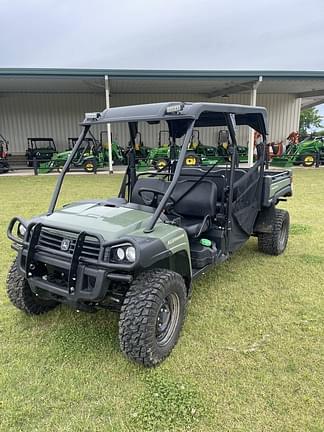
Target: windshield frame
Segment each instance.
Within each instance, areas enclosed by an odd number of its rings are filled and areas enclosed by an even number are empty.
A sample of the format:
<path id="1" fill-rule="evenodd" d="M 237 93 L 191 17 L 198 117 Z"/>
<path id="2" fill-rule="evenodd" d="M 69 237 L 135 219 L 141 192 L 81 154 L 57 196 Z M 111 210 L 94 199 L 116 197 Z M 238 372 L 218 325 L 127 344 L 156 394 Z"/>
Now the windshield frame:
<path id="1" fill-rule="evenodd" d="M 145 234 L 153 231 L 155 226 L 179 179 L 193 131 L 199 121 L 199 118 L 189 117 L 185 118 L 179 115 L 178 117 L 173 116 L 168 122 L 170 133 L 173 134 L 173 140 L 176 137 L 184 137 L 179 155 L 176 161 L 174 170 L 170 184 L 165 194 L 149 220 L 144 230 Z M 133 187 L 137 179 L 136 171 L 135 148 L 135 144 L 134 135 L 137 130 L 138 121 L 130 121 L 127 119 L 118 121 L 118 123 L 128 123 L 130 135 L 130 143 L 127 168 L 123 179 L 119 197 L 125 198 L 125 187 L 123 191 L 123 185 L 128 185 L 128 200 L 130 199 Z M 55 209 L 62 186 L 64 178 L 73 160 L 91 127 L 96 122 L 84 123 L 81 133 L 65 164 L 57 181 L 47 213 L 49 215 L 53 213 Z M 229 195 L 229 204 L 227 217 L 229 221 L 231 217 L 231 208 L 233 193 L 233 186 L 234 172 L 237 165 L 237 145 L 235 128 L 236 124 L 235 120 L 236 112 L 231 113 L 227 106 L 227 110 L 223 113 L 232 143 L 232 156 L 230 166 Z M 262 130 L 263 139 L 260 159 L 261 164 L 264 170 L 266 142 L 266 130 L 265 119 L 261 112 L 257 112 L 260 116 L 258 129 Z M 150 122 L 151 118 L 141 120 Z M 209 114 L 211 109 L 208 109 Z M 176 126 L 179 121 L 180 123 Z"/>

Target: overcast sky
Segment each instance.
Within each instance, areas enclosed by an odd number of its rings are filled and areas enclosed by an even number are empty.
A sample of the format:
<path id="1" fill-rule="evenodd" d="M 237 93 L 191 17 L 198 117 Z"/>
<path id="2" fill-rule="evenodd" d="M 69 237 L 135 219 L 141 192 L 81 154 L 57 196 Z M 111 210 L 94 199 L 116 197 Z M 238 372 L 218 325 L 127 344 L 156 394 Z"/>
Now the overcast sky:
<path id="1" fill-rule="evenodd" d="M 172 0 L 87 0 L 27 0 L 0 0 L 0 67 L 63 67 L 118 68 L 216 69 L 324 69 L 323 49 L 324 45 L 324 0 Z"/>

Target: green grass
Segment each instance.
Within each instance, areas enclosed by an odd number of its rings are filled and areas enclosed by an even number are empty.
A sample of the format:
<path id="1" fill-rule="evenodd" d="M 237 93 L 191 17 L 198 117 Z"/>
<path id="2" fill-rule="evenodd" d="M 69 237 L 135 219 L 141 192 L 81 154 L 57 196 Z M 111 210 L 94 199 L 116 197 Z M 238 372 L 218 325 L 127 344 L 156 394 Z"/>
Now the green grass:
<path id="1" fill-rule="evenodd" d="M 200 278 L 194 285 L 194 293 L 180 341 L 170 357 L 158 368 L 148 371 L 130 362 L 119 352 L 116 315 L 103 311 L 93 314 L 78 313 L 64 306 L 41 317 L 28 317 L 10 305 L 5 293 L 5 281 L 8 268 L 14 256 L 5 232 L 9 219 L 17 214 L 27 217 L 46 211 L 55 177 L 0 177 L 1 192 L 0 233 L 1 266 L 0 271 L 0 432 L 123 431 L 267 431 L 319 432 L 324 430 L 323 414 L 323 312 L 324 260 L 324 170 L 296 169 L 294 178 L 295 196 L 282 206 L 290 211 L 293 226 L 288 248 L 282 257 L 268 257 L 257 252 L 257 240 L 253 238 L 232 259 Z M 67 177 L 61 203 L 81 198 L 115 195 L 121 176 L 83 176 Z"/>

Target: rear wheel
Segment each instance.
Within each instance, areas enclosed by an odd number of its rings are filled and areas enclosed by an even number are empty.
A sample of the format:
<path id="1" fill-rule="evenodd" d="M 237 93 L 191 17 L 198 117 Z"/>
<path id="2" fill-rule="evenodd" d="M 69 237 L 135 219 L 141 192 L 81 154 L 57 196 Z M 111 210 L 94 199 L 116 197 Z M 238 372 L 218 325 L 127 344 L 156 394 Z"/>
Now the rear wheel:
<path id="1" fill-rule="evenodd" d="M 186 302 L 186 287 L 183 279 L 179 274 L 168 270 L 158 269 L 145 272 L 138 276 L 131 285 L 125 297 L 121 310 L 119 325 L 120 346 L 125 355 L 135 361 L 148 367 L 155 366 L 164 360 L 170 353 L 177 342 L 185 318 Z"/>
<path id="2" fill-rule="evenodd" d="M 93 160 L 89 160 L 89 161 L 84 162 L 83 167 L 85 171 L 90 173 L 94 172 L 95 166 L 95 162 Z"/>
<path id="3" fill-rule="evenodd" d="M 311 154 L 307 154 L 309 155 L 304 155 L 302 161 L 304 167 L 311 167 L 315 164 L 316 160 L 315 155 Z"/>
<path id="4" fill-rule="evenodd" d="M 289 214 L 287 211 L 280 209 L 275 209 L 274 213 L 274 217 L 272 223 L 272 231 L 269 233 L 258 233 L 258 247 L 259 251 L 271 255 L 278 255 L 282 254 L 285 250 L 287 245 L 289 234 L 289 229 L 290 221 Z"/>
<path id="5" fill-rule="evenodd" d="M 21 276 L 18 272 L 17 267 L 17 258 L 13 263 L 9 271 L 7 279 L 7 294 L 11 302 L 14 306 L 28 314 L 33 315 L 38 315 L 47 312 L 55 307 L 59 304 L 57 302 L 50 300 L 44 300 L 35 295 L 31 290 L 27 280 Z"/>

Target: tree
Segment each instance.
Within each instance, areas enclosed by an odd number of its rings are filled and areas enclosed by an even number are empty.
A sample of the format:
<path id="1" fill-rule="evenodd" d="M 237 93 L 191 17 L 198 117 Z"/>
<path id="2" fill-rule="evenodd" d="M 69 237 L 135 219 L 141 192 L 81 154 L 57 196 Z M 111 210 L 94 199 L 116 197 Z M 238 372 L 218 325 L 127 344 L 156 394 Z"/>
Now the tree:
<path id="1" fill-rule="evenodd" d="M 302 137 L 306 136 L 309 128 L 315 127 L 316 128 L 321 127 L 321 117 L 318 110 L 314 107 L 310 107 L 312 108 L 308 108 L 301 111 L 300 117 L 299 132 Z"/>

